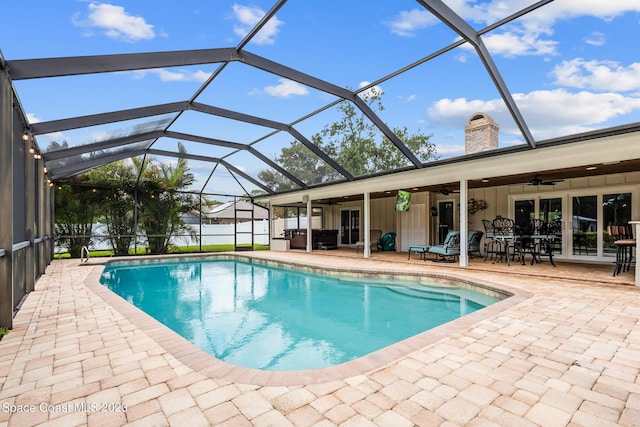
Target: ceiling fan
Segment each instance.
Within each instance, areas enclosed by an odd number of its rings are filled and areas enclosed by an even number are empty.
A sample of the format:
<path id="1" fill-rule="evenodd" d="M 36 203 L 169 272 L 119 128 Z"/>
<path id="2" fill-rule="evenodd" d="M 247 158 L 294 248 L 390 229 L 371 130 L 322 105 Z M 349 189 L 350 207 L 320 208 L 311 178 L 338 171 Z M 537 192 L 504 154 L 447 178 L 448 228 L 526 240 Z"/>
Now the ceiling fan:
<path id="1" fill-rule="evenodd" d="M 439 194 L 446 196 L 450 195 L 451 194 L 459 193 L 459 191 L 455 190 L 450 190 L 445 187 L 443 187 L 439 190 Z"/>
<path id="2" fill-rule="evenodd" d="M 564 181 L 565 180 L 560 179 L 552 180 L 554 179 L 549 180 L 545 180 L 539 176 L 534 176 L 528 183 L 528 185 L 536 185 L 534 186 L 543 185 L 554 185 L 557 183 Z"/>

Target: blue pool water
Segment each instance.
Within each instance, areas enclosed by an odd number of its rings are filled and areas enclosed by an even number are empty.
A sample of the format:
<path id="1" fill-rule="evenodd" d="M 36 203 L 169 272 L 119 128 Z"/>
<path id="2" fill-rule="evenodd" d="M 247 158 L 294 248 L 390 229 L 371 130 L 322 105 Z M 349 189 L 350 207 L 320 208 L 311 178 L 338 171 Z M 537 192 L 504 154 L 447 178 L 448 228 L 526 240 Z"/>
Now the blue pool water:
<path id="1" fill-rule="evenodd" d="M 111 263 L 105 269 L 100 283 L 217 358 L 235 365 L 268 370 L 295 370 L 328 367 L 357 358 L 489 305 L 498 300 L 467 290 L 454 288 L 430 287 L 412 282 L 371 281 L 322 275 L 275 267 L 246 261 L 225 259 L 143 263 Z"/>

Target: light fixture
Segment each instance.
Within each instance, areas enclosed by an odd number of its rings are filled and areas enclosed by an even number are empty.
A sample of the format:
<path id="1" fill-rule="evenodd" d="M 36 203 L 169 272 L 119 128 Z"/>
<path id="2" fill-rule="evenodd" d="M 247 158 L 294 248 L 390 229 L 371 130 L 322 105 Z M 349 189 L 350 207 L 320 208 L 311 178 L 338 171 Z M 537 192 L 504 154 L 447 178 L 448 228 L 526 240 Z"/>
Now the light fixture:
<path id="1" fill-rule="evenodd" d="M 482 179 L 481 182 L 484 183 L 488 183 L 489 181 L 489 179 Z"/>
<path id="2" fill-rule="evenodd" d="M 22 139 L 25 141 L 29 141 L 31 137 L 30 132 L 27 130 L 25 130 L 23 134 Z"/>
<path id="3" fill-rule="evenodd" d="M 43 168 L 43 172 L 46 173 L 48 172 L 48 170 L 46 166 L 44 167 Z"/>
<path id="4" fill-rule="evenodd" d="M 31 154 L 34 154 L 35 152 L 35 150 L 32 146 L 29 150 L 30 155 Z"/>
<path id="5" fill-rule="evenodd" d="M 431 207 L 430 210 L 431 216 L 437 216 L 438 212 L 436 207 L 434 206 L 435 207 Z"/>
<path id="6" fill-rule="evenodd" d="M 597 166 L 590 166 L 585 169 L 588 171 L 596 170 L 597 168 Z"/>

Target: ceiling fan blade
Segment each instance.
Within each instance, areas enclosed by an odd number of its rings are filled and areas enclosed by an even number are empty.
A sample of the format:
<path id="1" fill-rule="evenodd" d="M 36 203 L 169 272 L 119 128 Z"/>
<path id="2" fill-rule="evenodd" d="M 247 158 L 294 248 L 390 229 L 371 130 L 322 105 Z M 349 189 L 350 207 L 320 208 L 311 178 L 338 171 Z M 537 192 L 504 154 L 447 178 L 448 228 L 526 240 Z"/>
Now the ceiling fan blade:
<path id="1" fill-rule="evenodd" d="M 557 183 L 565 181 L 561 179 L 557 179 L 559 180 L 550 180 L 542 182 L 542 185 L 555 185 Z"/>
<path id="2" fill-rule="evenodd" d="M 564 181 L 565 180 L 560 179 L 556 180 L 544 180 L 540 177 L 539 176 L 535 176 L 529 181 L 527 185 L 537 185 L 535 186 L 542 185 L 555 185 L 556 183 Z"/>
<path id="3" fill-rule="evenodd" d="M 459 193 L 459 190 L 448 190 L 447 188 L 443 188 L 439 190 L 439 194 L 446 196 L 450 195 L 451 194 L 455 194 Z"/>

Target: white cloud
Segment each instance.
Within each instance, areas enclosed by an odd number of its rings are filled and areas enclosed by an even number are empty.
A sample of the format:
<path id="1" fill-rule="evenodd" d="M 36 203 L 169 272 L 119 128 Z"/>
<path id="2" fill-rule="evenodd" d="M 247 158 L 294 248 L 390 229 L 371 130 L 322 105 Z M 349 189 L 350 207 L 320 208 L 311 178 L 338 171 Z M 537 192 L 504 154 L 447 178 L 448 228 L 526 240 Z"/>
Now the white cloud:
<path id="1" fill-rule="evenodd" d="M 558 42 L 552 39 L 554 24 L 558 21 L 588 16 L 608 21 L 627 12 L 640 12 L 640 2 L 633 0 L 604 1 L 600 0 L 564 0 L 550 3 L 501 28 L 484 35 L 483 39 L 489 50 L 493 54 L 511 57 L 521 55 L 553 55 L 557 53 Z M 471 23 L 477 23 L 481 26 L 489 25 L 531 4 L 531 0 L 494 0 L 484 3 L 467 0 L 450 0 L 446 4 L 464 19 Z M 402 36 L 413 36 L 420 30 L 435 24 L 437 20 L 425 9 L 413 9 L 399 12 L 391 21 L 385 23 L 393 33 Z M 585 39 L 585 43 L 600 46 L 606 41 L 601 34 L 594 33 Z M 472 49 L 471 45 L 465 44 L 464 49 Z"/>
<path id="2" fill-rule="evenodd" d="M 118 136 L 120 136 L 120 134 L 116 132 L 104 131 L 94 131 L 89 134 L 89 137 L 90 141 L 95 142 L 105 141 L 109 140 Z"/>
<path id="3" fill-rule="evenodd" d="M 106 36 L 113 39 L 134 42 L 141 40 L 149 40 L 155 37 L 153 26 L 147 23 L 143 17 L 129 15 L 123 7 L 104 3 L 90 3 L 88 6 L 88 13 L 86 17 L 74 16 L 73 21 L 76 26 L 83 27 L 89 29 L 98 28 L 102 30 Z M 87 35 L 92 35 L 88 31 Z"/>
<path id="4" fill-rule="evenodd" d="M 585 91 L 574 93 L 562 89 L 534 91 L 526 94 L 513 94 L 514 99 L 521 113 L 535 138 L 543 139 L 587 131 L 616 117 L 640 110 L 640 98 L 612 93 L 596 93 Z M 500 127 L 503 134 L 519 135 L 519 131 L 501 99 L 485 101 L 481 100 L 469 100 L 464 98 L 452 99 L 445 98 L 438 101 L 429 108 L 427 113 L 432 123 L 436 126 L 455 128 L 461 128 L 473 113 L 481 111 L 493 117 Z"/>
<path id="5" fill-rule="evenodd" d="M 390 28 L 391 32 L 400 36 L 407 37 L 415 36 L 416 32 L 419 30 L 436 24 L 438 21 L 431 13 L 423 9 L 412 9 L 408 11 L 401 11 L 389 21 L 384 22 L 384 25 Z"/>
<path id="6" fill-rule="evenodd" d="M 243 165 L 236 164 L 232 165 L 239 170 L 245 173 L 248 171 L 247 167 Z"/>
<path id="7" fill-rule="evenodd" d="M 585 43 L 586 43 L 593 46 L 601 46 L 605 45 L 606 41 L 606 36 L 604 33 L 598 32 L 594 32 L 584 39 Z"/>
<path id="8" fill-rule="evenodd" d="M 37 123 L 41 122 L 41 121 L 36 115 L 32 113 L 29 113 L 25 116 L 27 116 L 27 119 L 30 124 Z"/>
<path id="9" fill-rule="evenodd" d="M 590 16 L 608 21 L 628 12 L 640 12 L 640 3 L 636 0 L 617 0 L 613 1 L 591 0 L 563 0 L 552 2 L 524 16 L 521 20 L 538 25 L 548 26 L 559 20 L 569 19 L 582 16 Z M 486 25 L 493 23 L 532 4 L 531 0 L 493 0 L 483 3 L 467 0 L 451 0 L 446 3 L 457 13 L 466 20 Z"/>
<path id="10" fill-rule="evenodd" d="M 384 90 L 379 86 L 378 85 L 374 85 L 374 86 L 358 94 L 362 99 L 369 99 L 384 94 Z M 359 88 L 362 88 L 368 86 L 371 82 L 363 81 L 359 84 Z"/>
<path id="11" fill-rule="evenodd" d="M 564 61 L 555 67 L 552 73 L 555 79 L 555 84 L 561 86 L 602 91 L 640 91 L 640 62 L 633 63 L 626 67 L 614 61 L 600 61 L 594 60 L 588 61 L 579 58 L 569 61 Z"/>
<path id="12" fill-rule="evenodd" d="M 599 0 L 566 0 L 553 2 L 533 12 L 526 15 L 516 22 L 483 37 L 486 45 L 492 53 L 508 56 L 525 55 L 553 55 L 557 53 L 558 42 L 550 39 L 554 34 L 553 25 L 560 20 L 567 20 L 582 17 L 590 17 L 610 21 L 616 17 L 629 12 L 640 12 L 640 3 L 636 0 L 623 0 L 606 2 Z M 488 24 L 506 15 L 496 15 L 497 4 L 504 5 L 503 1 L 495 0 L 485 5 L 483 13 L 470 14 L 466 18 Z M 602 33 L 592 33 L 585 39 L 585 43 L 601 47 L 606 41 Z M 530 2 L 515 1 L 508 3 L 510 7 L 516 6 L 521 7 Z"/>
<path id="13" fill-rule="evenodd" d="M 636 0 L 617 0 L 613 1 L 591 0 L 566 0 L 562 1 L 556 1 L 539 9 L 526 19 L 533 19 L 550 23 L 563 19 L 570 19 L 582 16 L 590 16 L 607 21 L 610 21 L 617 17 L 629 12 L 640 12 L 640 3 Z"/>
<path id="14" fill-rule="evenodd" d="M 181 70 L 179 71 L 171 71 L 164 69 L 149 69 L 147 70 L 136 70 L 131 72 L 136 79 L 142 79 L 149 75 L 156 75 L 162 82 L 186 82 L 190 81 L 201 82 L 205 82 L 211 74 L 200 70 L 194 71 Z"/>
<path id="15" fill-rule="evenodd" d="M 550 40 L 545 40 L 541 38 L 542 32 L 528 32 L 516 28 L 511 32 L 488 34 L 482 38 L 487 48 L 491 54 L 512 57 L 524 55 L 553 55 L 557 53 L 556 49 L 558 42 Z M 470 44 L 464 44 L 463 48 L 471 48 Z"/>
<path id="16" fill-rule="evenodd" d="M 238 24 L 234 26 L 234 32 L 241 37 L 246 36 L 249 32 L 263 17 L 265 13 L 262 9 L 255 7 L 242 6 L 234 3 L 233 8 L 233 13 L 238 22 Z M 259 32 L 253 37 L 252 42 L 258 44 L 274 44 L 274 38 L 279 31 L 279 27 L 285 22 L 279 20 L 276 16 L 273 16 Z"/>
<path id="17" fill-rule="evenodd" d="M 462 53 L 458 53 L 455 57 L 455 60 L 461 63 L 466 63 L 468 59 L 468 57 L 466 53 L 460 54 Z"/>
<path id="18" fill-rule="evenodd" d="M 56 141 L 61 143 L 62 141 L 67 140 L 63 132 L 54 132 L 48 134 L 40 135 L 36 138 L 38 141 L 42 149 L 46 149 L 46 146 L 43 144 L 46 142 Z M 32 113 L 26 113 L 28 124 L 33 124 L 41 122 L 42 120 Z"/>
<path id="19" fill-rule="evenodd" d="M 282 78 L 278 80 L 280 84 L 273 86 L 268 86 L 264 88 L 264 92 L 269 95 L 278 97 L 287 98 L 294 95 L 307 95 L 309 92 L 305 86 L 301 84 L 287 79 Z"/>
<path id="20" fill-rule="evenodd" d="M 464 155 L 465 149 L 465 145 L 453 145 L 447 144 L 437 143 L 437 155 L 444 157 L 455 157 Z"/>

